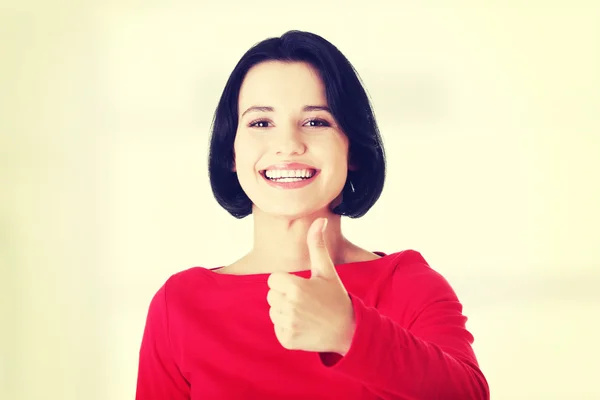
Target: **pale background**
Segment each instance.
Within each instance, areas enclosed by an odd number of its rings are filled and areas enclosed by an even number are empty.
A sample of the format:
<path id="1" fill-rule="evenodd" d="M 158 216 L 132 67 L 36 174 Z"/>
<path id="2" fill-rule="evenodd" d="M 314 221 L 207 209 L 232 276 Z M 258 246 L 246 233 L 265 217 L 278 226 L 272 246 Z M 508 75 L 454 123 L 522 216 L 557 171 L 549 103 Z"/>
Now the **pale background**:
<path id="1" fill-rule="evenodd" d="M 10 1 L 0 6 L 0 160 L 2 183 L 0 187 L 1 399 L 130 399 L 134 398 L 138 351 L 149 299 L 170 274 L 196 265 L 211 267 L 233 261 L 249 248 L 251 219 L 238 221 L 219 208 L 210 191 L 206 168 L 208 129 L 223 85 L 237 60 L 252 44 L 290 29 L 311 30 L 329 39 L 347 55 L 361 75 L 372 98 L 389 157 L 389 178 L 381 200 L 364 219 L 344 222 L 348 235 L 366 248 L 388 252 L 416 248 L 452 283 L 464 304 L 481 366 L 489 380 L 493 399 L 599 399 L 600 233 L 600 160 L 600 6 L 580 1 L 479 2 L 323 1 L 282 2 L 278 0 L 245 2 L 211 1 Z"/>

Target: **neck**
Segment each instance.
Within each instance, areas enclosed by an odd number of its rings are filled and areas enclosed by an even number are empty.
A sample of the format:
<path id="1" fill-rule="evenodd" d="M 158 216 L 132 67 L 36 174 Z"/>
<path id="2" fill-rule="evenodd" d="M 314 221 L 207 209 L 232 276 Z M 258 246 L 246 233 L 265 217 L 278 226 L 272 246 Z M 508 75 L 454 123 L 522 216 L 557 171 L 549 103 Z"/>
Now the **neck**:
<path id="1" fill-rule="evenodd" d="M 341 217 L 328 211 L 317 213 L 297 219 L 293 219 L 270 215 L 257 211 L 253 213 L 254 223 L 254 245 L 252 251 L 248 254 L 254 269 L 258 272 L 295 272 L 310 269 L 310 260 L 307 243 L 307 233 L 312 223 L 319 217 L 327 217 L 328 221 L 325 239 L 330 256 L 335 265 L 345 262 L 343 258 L 344 250 L 350 244 L 341 233 Z"/>

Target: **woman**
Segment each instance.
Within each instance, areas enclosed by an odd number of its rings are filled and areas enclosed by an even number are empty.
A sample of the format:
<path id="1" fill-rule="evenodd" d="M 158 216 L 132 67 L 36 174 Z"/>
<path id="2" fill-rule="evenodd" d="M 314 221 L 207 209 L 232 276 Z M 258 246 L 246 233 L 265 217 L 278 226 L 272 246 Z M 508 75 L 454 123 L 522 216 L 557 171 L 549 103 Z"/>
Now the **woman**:
<path id="1" fill-rule="evenodd" d="M 341 232 L 341 215 L 356 218 L 365 214 L 379 198 L 384 183 L 385 165 L 383 146 L 369 100 L 351 64 L 331 43 L 312 33 L 293 31 L 257 44 L 242 57 L 228 80 L 216 111 L 210 147 L 209 170 L 213 192 L 220 205 L 238 219 L 253 214 L 255 242 L 251 251 L 233 264 L 211 269 L 196 267 L 178 273 L 169 278 L 152 299 L 141 346 L 137 387 L 137 400 L 178 399 L 489 399 L 489 389 L 472 349 L 473 336 L 466 330 L 461 304 L 447 281 L 430 267 L 418 252 L 408 250 L 390 254 L 368 251 L 350 242 Z"/>

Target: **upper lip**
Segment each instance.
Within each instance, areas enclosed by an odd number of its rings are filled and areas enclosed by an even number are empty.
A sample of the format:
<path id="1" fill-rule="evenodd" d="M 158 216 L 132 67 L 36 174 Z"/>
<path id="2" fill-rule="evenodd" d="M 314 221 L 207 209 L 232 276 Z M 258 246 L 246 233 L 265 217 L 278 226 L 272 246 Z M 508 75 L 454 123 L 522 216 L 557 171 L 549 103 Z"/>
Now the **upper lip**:
<path id="1" fill-rule="evenodd" d="M 307 164 L 295 162 L 284 162 L 282 163 L 274 164 L 262 169 L 262 171 L 273 170 L 297 170 L 308 169 L 317 170 L 315 167 Z"/>

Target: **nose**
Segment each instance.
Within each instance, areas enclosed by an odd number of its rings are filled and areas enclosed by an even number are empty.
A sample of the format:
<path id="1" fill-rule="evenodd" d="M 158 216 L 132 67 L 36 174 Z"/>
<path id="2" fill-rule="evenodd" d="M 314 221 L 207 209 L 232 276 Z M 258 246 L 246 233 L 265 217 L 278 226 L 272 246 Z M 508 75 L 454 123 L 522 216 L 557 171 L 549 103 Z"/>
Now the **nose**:
<path id="1" fill-rule="evenodd" d="M 301 134 L 297 129 L 291 128 L 286 128 L 274 133 L 273 144 L 273 149 L 277 155 L 283 156 L 292 155 L 302 155 L 306 150 L 306 145 Z"/>

